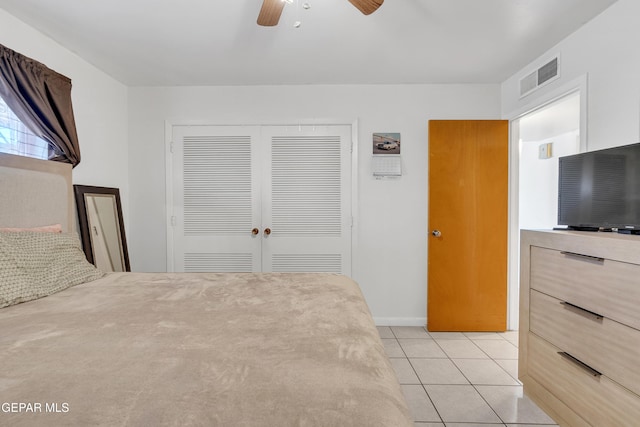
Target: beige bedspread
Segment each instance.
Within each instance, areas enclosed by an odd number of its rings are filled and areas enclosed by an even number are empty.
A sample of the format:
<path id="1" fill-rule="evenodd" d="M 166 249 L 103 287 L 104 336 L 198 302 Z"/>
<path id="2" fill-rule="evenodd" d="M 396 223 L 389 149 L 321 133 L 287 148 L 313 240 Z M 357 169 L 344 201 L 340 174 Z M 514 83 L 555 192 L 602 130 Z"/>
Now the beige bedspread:
<path id="1" fill-rule="evenodd" d="M 323 274 L 218 274 L 116 273 L 42 299 L 0 310 L 0 425 L 219 426 L 413 426 L 399 386 L 357 284 L 344 276 Z"/>

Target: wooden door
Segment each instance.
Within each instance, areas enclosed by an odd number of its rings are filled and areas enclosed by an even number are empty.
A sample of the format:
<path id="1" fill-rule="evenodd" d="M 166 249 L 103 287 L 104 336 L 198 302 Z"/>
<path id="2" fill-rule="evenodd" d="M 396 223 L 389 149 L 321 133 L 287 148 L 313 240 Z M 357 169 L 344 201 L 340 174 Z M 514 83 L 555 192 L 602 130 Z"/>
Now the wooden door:
<path id="1" fill-rule="evenodd" d="M 502 331 L 506 329 L 507 300 L 508 171 L 508 121 L 495 120 L 438 120 L 429 122 L 429 212 L 427 326 L 430 331 Z"/>

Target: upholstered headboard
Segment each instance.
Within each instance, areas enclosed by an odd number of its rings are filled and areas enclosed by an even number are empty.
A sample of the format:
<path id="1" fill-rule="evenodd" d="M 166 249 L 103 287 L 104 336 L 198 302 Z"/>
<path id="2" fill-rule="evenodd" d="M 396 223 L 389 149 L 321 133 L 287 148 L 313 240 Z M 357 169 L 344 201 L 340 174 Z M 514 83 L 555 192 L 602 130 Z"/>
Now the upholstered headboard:
<path id="1" fill-rule="evenodd" d="M 72 185 L 72 167 L 68 164 L 52 161 L 42 160 L 0 153 L 0 227 L 33 227 L 61 223 L 64 231 L 75 231 L 75 220 Z"/>

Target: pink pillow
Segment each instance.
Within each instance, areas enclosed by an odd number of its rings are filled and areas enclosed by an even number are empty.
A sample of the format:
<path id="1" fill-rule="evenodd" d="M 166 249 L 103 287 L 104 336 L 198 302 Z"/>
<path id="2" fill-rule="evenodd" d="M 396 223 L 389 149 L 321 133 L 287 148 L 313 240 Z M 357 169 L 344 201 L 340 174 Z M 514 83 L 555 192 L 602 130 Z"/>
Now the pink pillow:
<path id="1" fill-rule="evenodd" d="M 54 224 L 52 225 L 43 226 L 28 228 L 0 228 L 0 231 L 11 232 L 26 232 L 24 231 L 33 232 L 39 232 L 58 233 L 62 233 L 62 224 Z"/>

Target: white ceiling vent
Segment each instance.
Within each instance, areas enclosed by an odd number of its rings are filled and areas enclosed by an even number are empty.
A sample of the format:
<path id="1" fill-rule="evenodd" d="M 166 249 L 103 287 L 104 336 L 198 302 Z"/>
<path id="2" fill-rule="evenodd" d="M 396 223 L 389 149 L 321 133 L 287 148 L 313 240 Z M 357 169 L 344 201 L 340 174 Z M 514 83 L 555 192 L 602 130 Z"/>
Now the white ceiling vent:
<path id="1" fill-rule="evenodd" d="M 546 84 L 558 78 L 559 76 L 559 68 L 558 57 L 556 57 L 536 70 L 527 75 L 520 80 L 520 98 L 521 98 L 531 93 Z"/>

